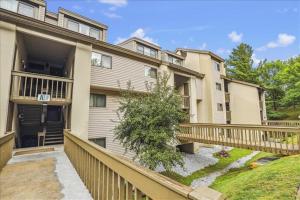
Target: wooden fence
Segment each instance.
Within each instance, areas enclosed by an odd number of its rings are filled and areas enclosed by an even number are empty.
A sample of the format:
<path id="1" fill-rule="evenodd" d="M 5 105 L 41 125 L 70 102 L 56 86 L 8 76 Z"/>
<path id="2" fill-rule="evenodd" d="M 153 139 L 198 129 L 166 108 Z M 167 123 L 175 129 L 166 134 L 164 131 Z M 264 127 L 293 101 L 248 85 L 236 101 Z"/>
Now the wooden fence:
<path id="1" fill-rule="evenodd" d="M 180 126 L 180 132 L 178 132 L 177 137 L 180 141 L 185 142 L 197 142 L 211 144 L 216 144 L 241 148 L 244 148 L 262 151 L 287 155 L 300 154 L 300 128 L 292 127 L 261 126 L 251 125 L 238 125 L 216 124 L 204 124 L 192 123 L 190 124 L 184 124 Z"/>
<path id="2" fill-rule="evenodd" d="M 12 156 L 12 154 L 14 143 L 14 132 L 11 132 L 1 137 L 0 138 L 0 172 L 4 166 L 5 166 L 8 161 Z"/>
<path id="3" fill-rule="evenodd" d="M 64 136 L 65 145 L 64 143 L 65 151 L 82 180 L 90 192 L 93 198 L 97 200 L 100 199 L 106 200 L 110 199 L 119 200 L 129 200 L 133 199 L 136 200 L 159 199 L 172 200 L 189 199 L 198 200 L 203 199 L 212 200 L 223 199 L 222 194 L 213 190 L 208 188 L 204 188 L 193 190 L 189 187 L 180 184 L 159 174 L 152 171 L 136 165 L 132 162 L 121 157 L 117 156 L 93 143 L 86 140 L 81 139 L 70 132 L 66 130 Z"/>
<path id="4" fill-rule="evenodd" d="M 274 126 L 290 127 L 300 127 L 300 120 L 267 120 L 262 122 L 263 125 Z"/>

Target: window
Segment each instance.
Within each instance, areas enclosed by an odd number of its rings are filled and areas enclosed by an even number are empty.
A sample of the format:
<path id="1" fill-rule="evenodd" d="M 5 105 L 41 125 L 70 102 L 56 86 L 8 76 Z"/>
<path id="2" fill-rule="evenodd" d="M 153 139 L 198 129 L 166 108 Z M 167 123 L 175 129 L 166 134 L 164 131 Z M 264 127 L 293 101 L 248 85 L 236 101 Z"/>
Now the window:
<path id="1" fill-rule="evenodd" d="M 155 49 L 149 48 L 139 44 L 137 44 L 137 52 L 142 54 L 156 58 L 157 56 L 157 51 Z"/>
<path id="2" fill-rule="evenodd" d="M 15 12 L 17 12 L 18 2 L 15 0 L 0 0 L 0 6 L 1 8 Z"/>
<path id="3" fill-rule="evenodd" d="M 223 104 L 219 103 L 217 105 L 217 110 L 219 111 L 223 111 Z"/>
<path id="4" fill-rule="evenodd" d="M 182 66 L 182 60 L 179 59 L 172 56 L 168 55 L 168 61 L 173 64 Z"/>
<path id="5" fill-rule="evenodd" d="M 216 70 L 220 72 L 220 64 L 216 62 L 214 62 L 215 68 Z"/>
<path id="6" fill-rule="evenodd" d="M 100 38 L 100 31 L 96 29 L 92 28 L 90 30 L 90 36 L 96 38 L 98 41 Z"/>
<path id="7" fill-rule="evenodd" d="M 34 17 L 34 7 L 30 5 L 22 3 L 23 2 L 19 2 L 18 13 L 29 17 Z"/>
<path id="8" fill-rule="evenodd" d="M 72 20 L 68 20 L 67 24 L 67 28 L 70 30 L 77 32 L 79 31 L 79 23 Z"/>
<path id="9" fill-rule="evenodd" d="M 106 95 L 100 94 L 90 94 L 90 99 L 89 106 L 92 107 L 106 107 Z"/>
<path id="10" fill-rule="evenodd" d="M 105 137 L 103 138 L 98 138 L 88 139 L 91 141 L 104 148 L 106 148 L 106 138 Z"/>
<path id="11" fill-rule="evenodd" d="M 90 27 L 88 26 L 83 24 L 79 24 L 79 32 L 85 35 L 88 35 L 89 37 L 90 33 Z"/>
<path id="12" fill-rule="evenodd" d="M 157 69 L 155 68 L 150 67 L 146 66 L 145 67 L 145 76 L 148 77 L 155 78 L 156 80 L 157 76 Z"/>
<path id="13" fill-rule="evenodd" d="M 222 90 L 222 86 L 221 83 L 216 83 L 216 89 L 221 91 Z"/>
<path id="14" fill-rule="evenodd" d="M 92 52 L 92 57 L 91 62 L 92 66 L 102 67 L 104 68 L 111 69 L 112 67 L 112 57 L 110 56 L 104 55 L 94 52 Z"/>

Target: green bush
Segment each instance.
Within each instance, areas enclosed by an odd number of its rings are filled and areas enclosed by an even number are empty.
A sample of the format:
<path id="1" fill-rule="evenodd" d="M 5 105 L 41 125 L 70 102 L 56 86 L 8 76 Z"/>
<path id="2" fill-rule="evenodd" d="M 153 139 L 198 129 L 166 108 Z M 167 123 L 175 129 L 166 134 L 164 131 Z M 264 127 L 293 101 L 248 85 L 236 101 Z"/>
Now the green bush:
<path id="1" fill-rule="evenodd" d="M 273 120 L 282 120 L 288 117 L 289 116 L 285 113 L 277 111 L 270 111 L 267 113 L 268 119 Z"/>

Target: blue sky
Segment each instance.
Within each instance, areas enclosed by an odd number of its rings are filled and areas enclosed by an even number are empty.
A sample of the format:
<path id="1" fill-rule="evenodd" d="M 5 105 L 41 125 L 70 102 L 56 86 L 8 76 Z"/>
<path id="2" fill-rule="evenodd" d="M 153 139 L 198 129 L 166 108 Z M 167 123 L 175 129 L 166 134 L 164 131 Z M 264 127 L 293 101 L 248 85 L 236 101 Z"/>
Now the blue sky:
<path id="1" fill-rule="evenodd" d="M 208 1 L 200 0 L 195 0 L 191 1 L 187 0 L 172 0 L 174 1 L 158 0 L 149 1 L 143 0 L 48 0 L 47 3 L 49 11 L 57 12 L 58 7 L 62 7 L 103 23 L 109 26 L 108 38 L 108 42 L 113 43 L 124 40 L 131 36 L 136 36 L 158 44 L 164 49 L 174 50 L 178 47 L 202 49 L 213 51 L 226 59 L 232 49 L 241 42 L 249 43 L 254 48 L 254 60 L 257 62 L 261 59 L 265 58 L 269 60 L 280 59 L 286 59 L 300 54 L 300 1 L 279 1 L 263 0 L 259 1 L 243 0 L 222 1 L 212 0 Z"/>

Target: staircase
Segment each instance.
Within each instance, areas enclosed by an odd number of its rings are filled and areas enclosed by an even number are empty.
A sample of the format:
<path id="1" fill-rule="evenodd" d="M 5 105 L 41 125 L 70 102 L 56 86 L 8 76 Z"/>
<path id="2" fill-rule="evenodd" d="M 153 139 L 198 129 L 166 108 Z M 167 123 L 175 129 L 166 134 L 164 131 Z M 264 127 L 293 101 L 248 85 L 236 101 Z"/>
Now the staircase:
<path id="1" fill-rule="evenodd" d="M 59 144 L 63 144 L 63 122 L 48 122 L 47 125 L 47 127 L 45 139 L 45 145 L 52 145 Z"/>

